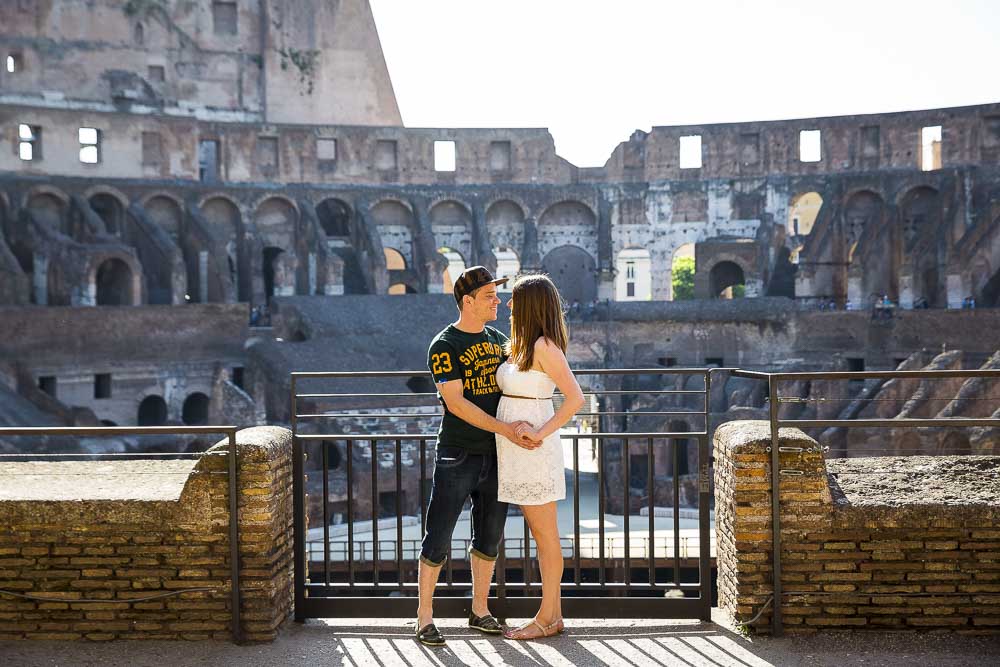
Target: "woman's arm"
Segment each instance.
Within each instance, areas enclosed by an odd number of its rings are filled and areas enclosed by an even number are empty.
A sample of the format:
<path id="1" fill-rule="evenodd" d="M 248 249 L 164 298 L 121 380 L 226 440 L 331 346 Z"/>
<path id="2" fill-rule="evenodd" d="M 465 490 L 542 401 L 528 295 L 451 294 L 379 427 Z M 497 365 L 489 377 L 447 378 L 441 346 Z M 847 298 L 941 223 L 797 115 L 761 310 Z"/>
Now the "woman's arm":
<path id="1" fill-rule="evenodd" d="M 556 432 L 569 421 L 585 403 L 583 393 L 569 366 L 565 355 L 561 349 L 551 341 L 545 338 L 540 338 L 534 345 L 534 359 L 544 372 L 550 376 L 564 396 L 564 401 L 557 412 L 533 434 L 528 434 L 532 439 L 541 440 Z"/>

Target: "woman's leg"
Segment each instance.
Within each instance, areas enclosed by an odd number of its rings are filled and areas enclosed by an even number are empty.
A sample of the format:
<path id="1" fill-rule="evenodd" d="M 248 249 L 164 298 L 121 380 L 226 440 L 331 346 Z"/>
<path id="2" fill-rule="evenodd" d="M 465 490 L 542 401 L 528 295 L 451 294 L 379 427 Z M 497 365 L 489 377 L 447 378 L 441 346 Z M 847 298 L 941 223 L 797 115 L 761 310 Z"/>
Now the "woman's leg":
<path id="1" fill-rule="evenodd" d="M 527 521 L 537 546 L 538 560 L 542 583 L 542 601 L 536 619 L 541 625 L 546 626 L 562 618 L 561 605 L 561 583 L 564 567 L 558 528 L 556 502 L 550 502 L 543 505 L 533 506 L 520 506 Z"/>

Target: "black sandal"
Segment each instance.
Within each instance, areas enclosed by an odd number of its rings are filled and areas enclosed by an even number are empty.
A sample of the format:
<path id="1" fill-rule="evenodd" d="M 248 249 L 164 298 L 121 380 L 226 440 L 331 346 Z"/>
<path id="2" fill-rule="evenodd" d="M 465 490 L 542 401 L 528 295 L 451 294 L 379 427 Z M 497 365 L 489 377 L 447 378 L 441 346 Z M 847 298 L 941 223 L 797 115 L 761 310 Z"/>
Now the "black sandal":
<path id="1" fill-rule="evenodd" d="M 474 613 L 471 613 L 468 621 L 469 627 L 476 629 L 486 634 L 497 635 L 504 633 L 503 628 L 495 618 L 489 614 L 478 618 Z"/>
<path id="2" fill-rule="evenodd" d="M 446 645 L 446 640 L 432 622 L 417 630 L 416 635 L 416 639 L 425 645 L 437 647 Z"/>

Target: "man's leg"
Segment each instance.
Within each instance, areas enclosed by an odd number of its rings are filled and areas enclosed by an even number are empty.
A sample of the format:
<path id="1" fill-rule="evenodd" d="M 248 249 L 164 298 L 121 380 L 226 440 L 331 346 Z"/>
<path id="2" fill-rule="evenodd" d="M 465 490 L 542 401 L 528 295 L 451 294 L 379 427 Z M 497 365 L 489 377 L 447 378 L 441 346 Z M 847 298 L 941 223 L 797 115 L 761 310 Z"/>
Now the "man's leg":
<path id="1" fill-rule="evenodd" d="M 467 452 L 463 450 L 456 452 L 454 447 L 446 448 L 449 456 L 442 460 L 443 447 L 439 445 L 433 476 L 431 495 L 426 517 L 426 532 L 423 539 L 418 574 L 418 592 L 419 596 L 417 615 L 418 630 L 433 622 L 433 593 L 443 564 L 450 555 L 452 534 L 466 499 L 476 480 L 478 469 L 472 470 Z"/>
<path id="2" fill-rule="evenodd" d="M 473 588 L 472 612 L 477 616 L 489 615 L 488 598 L 507 515 L 508 504 L 497 500 L 498 483 L 497 478 L 496 455 L 487 456 L 477 488 L 471 492 L 472 507 L 473 539 L 470 554 Z"/>

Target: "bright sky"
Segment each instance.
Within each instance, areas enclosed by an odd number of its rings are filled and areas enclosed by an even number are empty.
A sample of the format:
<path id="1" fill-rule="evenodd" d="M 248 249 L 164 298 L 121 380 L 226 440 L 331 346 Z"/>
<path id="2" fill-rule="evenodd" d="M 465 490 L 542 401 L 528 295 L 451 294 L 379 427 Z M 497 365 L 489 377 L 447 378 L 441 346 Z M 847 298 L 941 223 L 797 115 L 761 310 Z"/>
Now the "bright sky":
<path id="1" fill-rule="evenodd" d="M 637 129 L 649 130 L 653 126 L 872 113 L 1000 102 L 1000 3 L 995 0 L 747 0 L 678 2 L 674 0 L 370 0 L 405 126 L 414 127 L 549 127 L 560 155 L 579 166 L 602 166 L 616 145 Z"/>

